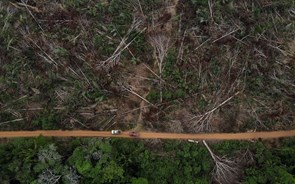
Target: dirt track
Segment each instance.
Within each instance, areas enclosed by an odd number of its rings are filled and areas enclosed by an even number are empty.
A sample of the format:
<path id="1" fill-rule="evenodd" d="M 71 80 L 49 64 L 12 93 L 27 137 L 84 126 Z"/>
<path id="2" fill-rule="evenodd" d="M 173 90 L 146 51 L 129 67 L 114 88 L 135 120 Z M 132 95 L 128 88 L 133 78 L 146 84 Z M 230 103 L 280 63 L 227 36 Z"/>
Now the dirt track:
<path id="1" fill-rule="evenodd" d="M 144 132 L 139 132 L 139 138 L 144 139 L 184 139 L 207 140 L 238 140 L 259 139 L 257 138 L 266 139 L 286 137 L 291 137 L 295 136 L 295 130 L 290 130 L 288 131 L 283 131 L 263 132 L 259 132 L 237 133 L 217 133 L 195 134 L 186 134 L 166 133 Z M 123 132 L 119 135 L 113 135 L 108 131 L 84 131 L 80 130 L 76 131 L 66 131 L 58 130 L 46 131 L 41 130 L 37 131 L 4 131 L 0 132 L 0 138 L 26 137 L 35 137 L 40 135 L 52 137 L 111 137 L 132 138 L 128 134 L 128 132 Z"/>

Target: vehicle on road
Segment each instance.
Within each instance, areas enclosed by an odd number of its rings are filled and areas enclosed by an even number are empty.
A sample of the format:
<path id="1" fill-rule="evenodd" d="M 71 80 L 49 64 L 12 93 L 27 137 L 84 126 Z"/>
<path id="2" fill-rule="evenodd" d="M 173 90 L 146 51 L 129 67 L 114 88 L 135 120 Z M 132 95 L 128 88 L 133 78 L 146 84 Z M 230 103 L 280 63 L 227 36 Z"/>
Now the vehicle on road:
<path id="1" fill-rule="evenodd" d="M 113 135 L 117 135 L 121 134 L 121 130 L 111 130 L 111 134 Z"/>
<path id="2" fill-rule="evenodd" d="M 139 137 L 139 134 L 137 132 L 131 131 L 133 132 L 129 132 L 128 135 L 131 137 Z"/>

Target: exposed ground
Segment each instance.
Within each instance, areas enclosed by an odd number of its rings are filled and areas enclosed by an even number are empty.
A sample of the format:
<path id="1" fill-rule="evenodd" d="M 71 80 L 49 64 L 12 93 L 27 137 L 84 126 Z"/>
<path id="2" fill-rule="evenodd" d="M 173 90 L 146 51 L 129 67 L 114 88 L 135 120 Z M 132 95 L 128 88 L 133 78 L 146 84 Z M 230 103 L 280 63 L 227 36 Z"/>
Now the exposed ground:
<path id="1" fill-rule="evenodd" d="M 295 130 L 284 131 L 262 132 L 257 132 L 235 133 L 208 133 L 190 134 L 168 133 L 144 132 L 139 132 L 137 137 L 131 137 L 128 132 L 123 132 L 118 135 L 112 135 L 110 131 L 84 131 L 80 130 L 74 131 L 68 131 L 52 130 L 42 131 L 8 131 L 0 132 L 0 138 L 26 137 L 37 137 L 41 135 L 43 136 L 56 137 L 105 137 L 124 138 L 128 138 L 151 139 L 171 139 L 196 140 L 251 140 L 253 141 L 259 139 L 272 139 L 288 137 L 295 137 Z"/>
<path id="2" fill-rule="evenodd" d="M 0 130 L 69 129 L 67 130 L 88 129 L 95 130 L 128 129 L 184 133 L 209 132 L 233 132 L 287 130 L 295 128 L 295 9 L 293 0 L 243 0 L 239 1 L 223 0 L 210 1 L 196 0 L 164 1 L 157 0 L 121 1 L 75 1 L 69 0 L 53 1 L 13 1 L 5 0 L 0 3 Z"/>

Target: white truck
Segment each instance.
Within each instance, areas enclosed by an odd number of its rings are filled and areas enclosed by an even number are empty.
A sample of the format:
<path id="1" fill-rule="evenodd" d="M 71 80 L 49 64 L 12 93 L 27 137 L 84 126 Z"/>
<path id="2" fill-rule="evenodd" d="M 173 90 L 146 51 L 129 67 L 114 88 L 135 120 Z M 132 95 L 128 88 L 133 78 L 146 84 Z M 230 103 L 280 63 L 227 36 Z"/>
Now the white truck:
<path id="1" fill-rule="evenodd" d="M 121 130 L 111 130 L 111 133 L 112 135 L 116 135 L 121 134 Z"/>

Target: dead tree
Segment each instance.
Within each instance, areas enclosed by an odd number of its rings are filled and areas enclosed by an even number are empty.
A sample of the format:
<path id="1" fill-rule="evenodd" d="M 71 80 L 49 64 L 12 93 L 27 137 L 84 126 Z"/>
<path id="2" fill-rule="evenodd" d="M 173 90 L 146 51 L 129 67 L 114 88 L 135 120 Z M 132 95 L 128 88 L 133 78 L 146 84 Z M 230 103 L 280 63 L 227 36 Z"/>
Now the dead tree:
<path id="1" fill-rule="evenodd" d="M 255 160 L 253 152 L 249 149 L 247 148 L 243 153 L 239 153 L 242 154 L 238 157 L 237 161 L 240 165 L 244 166 L 249 167 L 253 166 L 255 164 Z"/>
<path id="2" fill-rule="evenodd" d="M 169 48 L 169 46 L 170 38 L 163 33 L 157 33 L 159 34 L 154 34 L 150 36 L 149 37 L 149 41 L 152 47 L 154 48 L 156 56 L 158 68 L 159 69 L 159 73 L 161 74 L 164 68 L 164 59 L 166 55 Z"/>
<path id="3" fill-rule="evenodd" d="M 141 18 L 135 17 L 134 17 L 131 25 L 126 34 L 121 40 L 119 44 L 116 49 L 110 57 L 101 63 L 98 67 L 99 68 L 103 68 L 107 70 L 107 71 L 111 68 L 118 64 L 118 63 L 120 60 L 121 55 L 124 50 L 128 48 L 131 43 L 135 40 L 136 36 L 130 40 L 130 36 L 133 30 L 138 30 L 141 25 L 142 25 L 143 21 Z M 139 34 L 145 31 L 145 29 L 141 29 L 143 30 L 140 30 Z"/>
<path id="4" fill-rule="evenodd" d="M 142 15 L 144 15 L 143 9 L 141 4 L 140 0 L 121 0 L 120 3 L 121 1 L 122 5 L 136 12 L 138 12 Z"/>
<path id="5" fill-rule="evenodd" d="M 61 162 L 60 161 L 62 157 L 57 151 L 57 147 L 53 144 L 48 145 L 50 146 L 44 148 L 40 150 L 39 149 L 38 156 L 38 160 L 43 163 L 47 163 L 51 161 L 57 162 Z"/>
<path id="6" fill-rule="evenodd" d="M 75 184 L 79 184 L 80 178 L 81 178 L 77 173 L 75 169 L 74 171 L 74 169 L 70 167 L 67 174 L 63 176 L 63 181 L 64 179 L 65 183 Z"/>
<path id="7" fill-rule="evenodd" d="M 54 184 L 58 183 L 61 177 L 61 175 L 58 175 L 54 173 L 55 172 L 50 169 L 48 169 L 44 170 L 40 175 L 39 173 L 38 180 L 37 179 L 38 183 L 47 184 Z"/>
<path id="8" fill-rule="evenodd" d="M 190 126 L 192 130 L 193 130 L 197 132 L 211 132 L 212 130 L 212 126 L 211 122 L 213 115 L 213 113 L 228 102 L 234 97 L 240 93 L 241 92 L 236 92 L 236 93 L 222 102 L 218 104 L 216 101 L 212 109 L 201 115 L 195 116 L 194 116 L 188 120 L 187 121 L 188 126 Z"/>
<path id="9" fill-rule="evenodd" d="M 197 116 L 195 116 L 196 118 L 192 118 L 186 123 L 191 129 L 192 130 L 196 132 L 212 132 L 212 126 L 211 121 L 213 116 L 213 112 L 203 115 Z M 196 119 L 197 117 L 199 119 Z"/>
<path id="10" fill-rule="evenodd" d="M 239 171 L 235 162 L 227 159 L 224 157 L 220 157 L 214 154 L 210 148 L 207 144 L 205 140 L 203 140 L 203 143 L 209 152 L 211 156 L 215 163 L 215 166 L 213 172 L 213 177 L 218 183 L 223 184 L 227 184 L 238 183 L 237 180 L 237 176 Z"/>
<path id="11" fill-rule="evenodd" d="M 149 42 L 154 49 L 154 52 L 156 57 L 156 61 L 158 68 L 160 80 L 160 100 L 162 103 L 162 73 L 164 69 L 164 58 L 166 57 L 169 46 L 170 38 L 166 35 L 163 33 L 155 33 L 149 36 Z"/>

